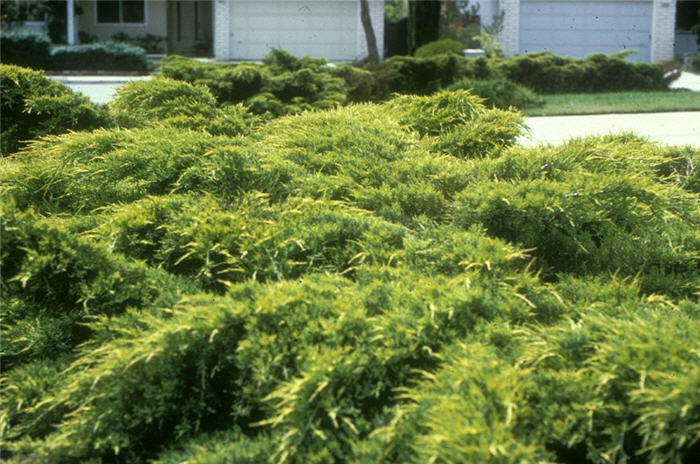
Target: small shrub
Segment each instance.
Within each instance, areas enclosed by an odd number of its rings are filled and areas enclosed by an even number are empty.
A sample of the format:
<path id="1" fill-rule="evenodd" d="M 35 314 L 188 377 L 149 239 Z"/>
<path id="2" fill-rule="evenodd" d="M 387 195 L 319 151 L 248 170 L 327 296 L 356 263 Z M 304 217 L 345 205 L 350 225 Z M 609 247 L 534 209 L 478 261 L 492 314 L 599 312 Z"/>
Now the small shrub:
<path id="1" fill-rule="evenodd" d="M 363 102 L 367 102 L 375 100 L 377 95 L 375 78 L 371 72 L 348 64 L 343 63 L 325 68 L 330 75 L 343 79 L 347 95 L 345 103 Z"/>
<path id="2" fill-rule="evenodd" d="M 124 127 L 142 127 L 158 122 L 192 130 L 204 129 L 215 135 L 226 135 L 233 136 L 246 133 L 254 122 L 254 117 L 240 105 L 218 108 L 214 98 L 206 87 L 192 85 L 185 82 L 164 78 L 132 82 L 119 88 L 116 96 L 109 106 L 110 113 L 116 122 Z"/>
<path id="3" fill-rule="evenodd" d="M 524 120 L 520 114 L 510 111 L 494 109 L 485 111 L 477 118 L 469 123 L 442 134 L 430 141 L 431 150 L 441 153 L 446 153 L 459 158 L 486 158 L 500 155 L 505 149 L 513 146 L 518 136 L 522 135 L 525 129 Z"/>
<path id="4" fill-rule="evenodd" d="M 325 59 L 308 57 L 298 58 L 286 51 L 285 50 L 273 48 L 263 59 L 263 63 L 270 68 L 275 75 L 287 71 L 297 71 L 303 68 L 319 68 L 327 63 Z"/>
<path id="5" fill-rule="evenodd" d="M 212 68 L 205 78 L 198 82 L 210 88 L 210 89 L 219 102 L 237 103 L 243 102 L 247 99 L 263 91 L 269 81 L 270 77 L 267 69 L 259 65 L 253 64 L 242 64 L 234 66 L 223 66 L 216 68 Z"/>
<path id="6" fill-rule="evenodd" d="M 432 95 L 420 97 L 414 96 L 398 96 L 385 104 L 396 112 L 396 119 L 414 129 L 422 136 L 430 135 L 434 136 L 447 132 L 452 129 L 468 124 L 475 119 L 484 109 L 480 98 L 473 95 L 466 90 L 452 92 L 444 91 Z"/>
<path id="7" fill-rule="evenodd" d="M 443 39 L 424 44 L 414 52 L 414 56 L 418 58 L 429 58 L 443 54 L 460 54 L 465 47 L 459 41 L 452 39 Z"/>
<path id="8" fill-rule="evenodd" d="M 696 53 L 692 55 L 688 58 L 688 60 L 689 66 L 691 71 L 698 73 L 700 73 L 700 53 Z"/>
<path id="9" fill-rule="evenodd" d="M 332 108 L 346 102 L 346 88 L 341 78 L 334 76 L 322 68 L 326 60 L 306 58 L 298 59 L 287 53 L 278 50 L 270 53 L 266 59 L 267 66 L 247 63 L 236 65 L 198 63 L 182 57 L 167 57 L 160 71 L 164 76 L 208 87 L 219 103 L 242 103 L 255 114 L 271 117 L 297 113 L 306 110 Z"/>
<path id="10" fill-rule="evenodd" d="M 147 34 L 142 36 L 130 36 L 120 31 L 119 33 L 112 35 L 112 41 L 126 43 L 140 47 L 144 49 L 146 53 L 155 54 L 164 53 L 164 46 L 167 42 L 166 37 L 151 34 Z M 80 43 L 83 43 L 82 39 Z"/>
<path id="11" fill-rule="evenodd" d="M 175 55 L 168 55 L 160 61 L 159 71 L 164 77 L 194 83 L 197 79 L 201 79 L 205 77 L 208 71 L 214 68 L 211 64 L 202 63 L 183 56 Z"/>
<path id="12" fill-rule="evenodd" d="M 449 86 L 448 90 L 468 89 L 474 94 L 484 98 L 484 105 L 491 106 L 502 109 L 507 109 L 511 107 L 515 107 L 520 109 L 543 105 L 543 100 L 530 90 L 523 86 L 510 81 L 506 79 L 484 80 L 477 80 L 463 79 Z"/>
<path id="13" fill-rule="evenodd" d="M 0 112 L 2 131 L 2 142 L 0 146 L 0 153 L 4 156 L 14 152 L 25 145 L 26 141 L 46 135 L 57 134 L 71 130 L 87 130 L 106 125 L 108 121 L 107 114 L 104 108 L 90 102 L 88 98 L 75 93 L 61 83 L 48 78 L 41 72 L 15 66 L 0 64 L 0 86 L 2 90 L 2 98 Z"/>
<path id="14" fill-rule="evenodd" d="M 30 31 L 18 30 L 0 31 L 0 48 L 2 51 L 2 63 L 26 67 L 36 69 L 48 69 L 50 62 L 51 43 L 48 37 L 42 34 Z"/>
<path id="15" fill-rule="evenodd" d="M 450 55 L 442 55 L 437 57 L 427 58 L 420 58 L 401 56 L 394 56 L 382 62 L 374 72 L 378 88 L 378 99 L 385 99 L 393 93 L 416 94 L 423 95 L 432 93 L 452 83 L 459 77 L 459 57 Z"/>
<path id="16" fill-rule="evenodd" d="M 52 49 L 50 60 L 50 68 L 58 70 L 93 70 L 116 71 L 135 71 L 144 72 L 148 70 L 148 63 L 145 50 L 139 47 L 122 43 L 110 42 L 98 42 L 98 43 L 58 46 Z"/>

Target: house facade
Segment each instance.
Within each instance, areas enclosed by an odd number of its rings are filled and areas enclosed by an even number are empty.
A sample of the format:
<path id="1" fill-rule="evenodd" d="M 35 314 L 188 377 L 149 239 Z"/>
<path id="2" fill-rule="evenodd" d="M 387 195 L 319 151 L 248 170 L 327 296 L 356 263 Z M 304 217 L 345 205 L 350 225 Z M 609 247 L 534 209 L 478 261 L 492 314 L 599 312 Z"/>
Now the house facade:
<path id="1" fill-rule="evenodd" d="M 68 27 L 70 37 L 77 42 L 79 31 L 105 41 L 118 33 L 134 36 L 152 35 L 162 37 L 166 53 L 206 55 L 221 60 L 260 60 L 272 48 L 282 48 L 296 55 L 321 56 L 333 61 L 354 61 L 367 56 L 365 33 L 360 16 L 360 0 L 67 0 L 68 8 L 81 12 Z M 614 53 L 627 50 L 636 51 L 628 59 L 632 61 L 654 62 L 674 58 L 678 59 L 698 51 L 695 35 L 688 30 L 696 19 L 683 17 L 696 14 L 700 1 L 688 0 L 471 0 L 470 5 L 478 4 L 482 24 L 489 24 L 496 13 L 503 13 L 503 28 L 499 37 L 507 56 L 526 53 L 549 51 L 562 56 L 583 57 L 593 53 Z M 370 15 L 380 55 L 383 51 L 384 25 L 384 1 L 368 0 Z"/>
<path id="2" fill-rule="evenodd" d="M 353 61 L 367 56 L 365 32 L 360 19 L 360 0 L 187 0 L 76 0 L 75 5 L 82 14 L 77 15 L 73 34 L 77 38 L 81 32 L 102 40 L 110 40 L 114 34 L 120 33 L 135 37 L 149 34 L 165 38 L 167 53 L 212 55 L 218 60 L 260 60 L 273 48 L 281 48 L 293 54 L 324 57 L 332 61 Z M 383 0 L 368 0 L 370 15 L 381 56 L 384 30 Z"/>
<path id="3" fill-rule="evenodd" d="M 614 53 L 632 49 L 637 52 L 627 58 L 632 61 L 653 62 L 674 58 L 676 42 L 676 0 L 480 0 L 482 16 L 487 22 L 490 17 L 482 12 L 504 11 L 504 26 L 500 38 L 507 56 L 526 53 L 549 51 L 559 55 L 575 57 L 584 57 L 593 53 Z"/>

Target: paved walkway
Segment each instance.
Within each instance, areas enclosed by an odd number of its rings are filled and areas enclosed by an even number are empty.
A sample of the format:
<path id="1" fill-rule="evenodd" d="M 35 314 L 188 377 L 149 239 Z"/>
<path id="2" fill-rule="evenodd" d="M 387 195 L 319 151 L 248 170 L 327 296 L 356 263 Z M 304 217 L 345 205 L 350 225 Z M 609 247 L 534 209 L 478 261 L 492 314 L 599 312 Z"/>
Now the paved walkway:
<path id="1" fill-rule="evenodd" d="M 700 148 L 700 112 L 671 112 L 667 113 L 619 114 L 566 116 L 531 117 L 524 119 L 531 130 L 530 134 L 520 138 L 519 142 L 528 146 L 543 144 L 559 144 L 572 137 L 581 137 L 589 135 L 597 135 L 614 134 L 622 132 L 634 132 L 660 143 L 676 145 L 691 145 Z"/>
<path id="2" fill-rule="evenodd" d="M 694 91 L 700 91 L 700 75 L 687 72 L 682 72 L 680 78 L 670 84 L 670 89 L 686 89 Z"/>

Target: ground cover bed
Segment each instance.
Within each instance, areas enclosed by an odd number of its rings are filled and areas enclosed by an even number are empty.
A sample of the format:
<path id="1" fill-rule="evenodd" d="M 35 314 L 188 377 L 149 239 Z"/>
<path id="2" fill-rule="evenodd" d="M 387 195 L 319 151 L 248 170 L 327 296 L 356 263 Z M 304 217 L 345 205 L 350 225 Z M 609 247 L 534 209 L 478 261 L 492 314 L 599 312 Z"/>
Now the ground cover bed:
<path id="1" fill-rule="evenodd" d="M 486 107 L 465 89 L 424 96 L 396 96 L 382 102 L 322 108 L 279 117 L 256 113 L 244 104 L 219 103 L 208 87 L 162 78 L 125 85 L 110 105 L 102 128 L 47 135 L 0 159 L 3 361 L 0 428 L 3 459 L 11 463 L 213 463 L 451 462 L 692 463 L 700 453 L 700 358 L 698 149 L 660 146 L 631 135 L 578 139 L 557 147 L 522 148 L 513 143 L 524 127 L 519 113 Z"/>

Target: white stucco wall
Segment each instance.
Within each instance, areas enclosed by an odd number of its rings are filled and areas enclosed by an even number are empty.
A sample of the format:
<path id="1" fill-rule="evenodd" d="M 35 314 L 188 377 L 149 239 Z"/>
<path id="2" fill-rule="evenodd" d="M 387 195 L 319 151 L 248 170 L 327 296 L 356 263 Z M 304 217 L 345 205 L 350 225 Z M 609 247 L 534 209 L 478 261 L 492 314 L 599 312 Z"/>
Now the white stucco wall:
<path id="1" fill-rule="evenodd" d="M 98 37 L 101 40 L 111 40 L 112 36 L 117 33 L 122 32 L 130 36 L 142 36 L 148 34 L 152 34 L 164 37 L 167 37 L 167 7 L 166 0 L 146 0 L 146 5 L 145 24 L 98 24 L 97 20 L 95 2 L 100 0 L 83 0 L 75 3 L 79 6 L 84 10 L 76 24 L 76 29 Z"/>

